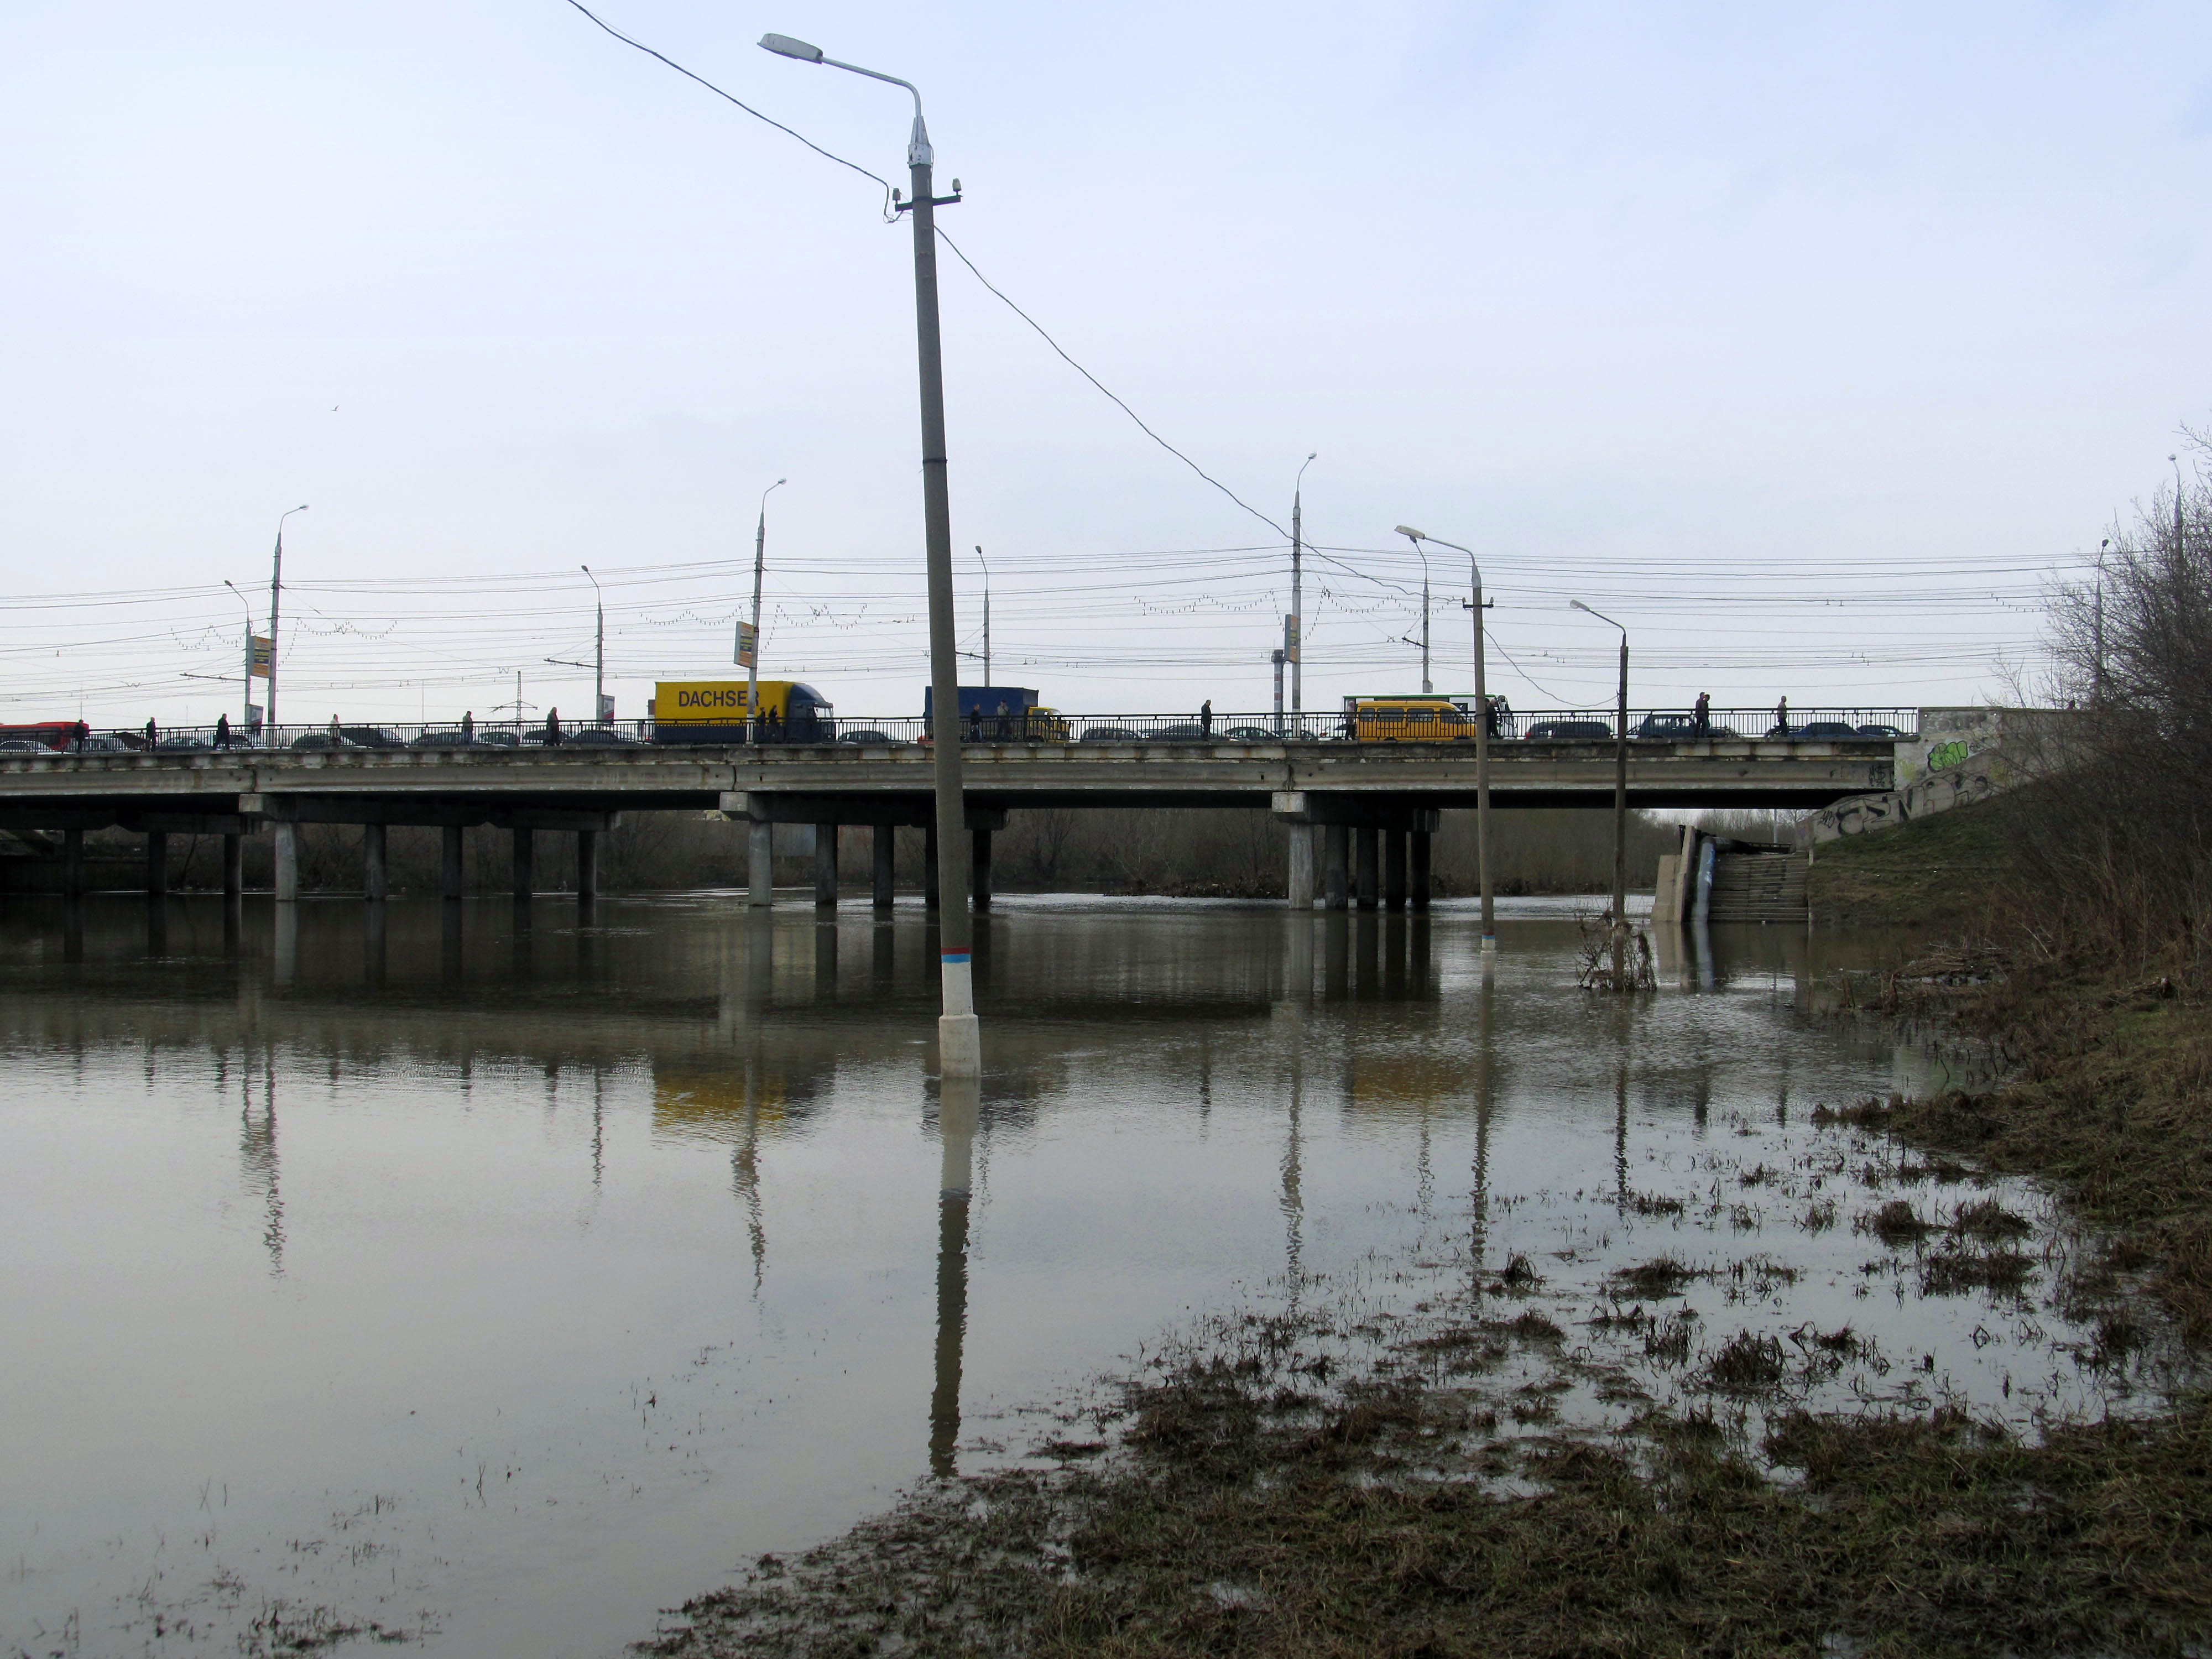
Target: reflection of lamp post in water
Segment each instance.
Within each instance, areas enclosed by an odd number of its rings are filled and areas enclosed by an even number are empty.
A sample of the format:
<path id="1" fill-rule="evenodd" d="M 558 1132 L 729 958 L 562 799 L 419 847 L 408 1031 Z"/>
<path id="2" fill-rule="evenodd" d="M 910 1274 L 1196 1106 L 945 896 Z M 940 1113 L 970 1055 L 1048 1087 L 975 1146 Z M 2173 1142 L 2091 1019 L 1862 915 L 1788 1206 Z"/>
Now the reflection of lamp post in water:
<path id="1" fill-rule="evenodd" d="M 1620 630 L 1616 741 L 1615 825 L 1612 913 L 1612 967 L 1615 989 L 1622 988 L 1627 933 L 1626 902 L 1626 768 L 1628 733 L 1627 702 L 1629 665 L 1628 635 L 1625 626 L 1577 599 L 1571 601 L 1571 608 L 1577 609 Z"/>
<path id="2" fill-rule="evenodd" d="M 930 1468 L 933 1475 L 947 1479 L 957 1474 L 956 1455 L 961 1424 L 960 1398 L 967 1304 L 967 1264 L 973 1145 L 980 1115 L 980 1079 L 949 1074 L 941 1079 L 939 1111 L 942 1147 L 937 1278 L 937 1323 L 929 1441 Z"/>

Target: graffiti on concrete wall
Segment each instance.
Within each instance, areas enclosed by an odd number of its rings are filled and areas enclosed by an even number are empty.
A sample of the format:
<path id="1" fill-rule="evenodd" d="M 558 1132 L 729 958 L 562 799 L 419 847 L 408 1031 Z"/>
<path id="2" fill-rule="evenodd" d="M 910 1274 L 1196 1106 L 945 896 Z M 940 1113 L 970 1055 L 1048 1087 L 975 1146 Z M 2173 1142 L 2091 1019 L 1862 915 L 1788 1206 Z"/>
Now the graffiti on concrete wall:
<path id="1" fill-rule="evenodd" d="M 1968 744 L 1963 739 L 1954 739 L 1930 748 L 1926 761 L 1927 770 L 1933 772 L 1959 764 L 1969 758 L 1971 751 Z"/>

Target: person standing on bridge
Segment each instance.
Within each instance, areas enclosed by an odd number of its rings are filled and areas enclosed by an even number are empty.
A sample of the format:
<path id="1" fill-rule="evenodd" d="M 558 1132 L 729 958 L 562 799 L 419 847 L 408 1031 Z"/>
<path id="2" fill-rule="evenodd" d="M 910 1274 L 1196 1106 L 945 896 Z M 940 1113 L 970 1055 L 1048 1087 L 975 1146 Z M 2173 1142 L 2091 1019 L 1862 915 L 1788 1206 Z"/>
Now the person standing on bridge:
<path id="1" fill-rule="evenodd" d="M 549 709 L 545 732 L 545 741 L 549 745 L 559 746 L 562 740 L 562 729 L 556 707 Z"/>
<path id="2" fill-rule="evenodd" d="M 337 715 L 334 713 L 330 718 L 327 732 L 328 744 L 331 748 L 335 749 L 342 745 L 343 739 Z"/>
<path id="3" fill-rule="evenodd" d="M 157 746 L 158 739 L 158 730 L 155 720 L 150 716 L 143 730 L 143 733 L 146 748 L 150 750 Z"/>
<path id="4" fill-rule="evenodd" d="M 475 731 L 472 710 L 465 711 L 460 727 L 462 739 L 465 744 L 473 742 Z"/>
<path id="5" fill-rule="evenodd" d="M 1788 700 L 1785 693 L 1778 701 L 1775 711 L 1776 735 L 1786 738 L 1790 735 Z"/>
<path id="6" fill-rule="evenodd" d="M 998 703 L 995 713 L 995 736 L 1001 740 L 1009 739 L 1012 736 L 1009 704 L 1002 698 Z"/>
<path id="7" fill-rule="evenodd" d="M 1212 706 L 1210 698 L 1204 701 L 1200 712 L 1200 719 L 1201 735 L 1210 737 L 1212 732 L 1213 718 Z"/>
<path id="8" fill-rule="evenodd" d="M 215 747 L 218 750 L 227 750 L 230 744 L 230 730 L 226 712 L 219 714 L 215 734 Z"/>
<path id="9" fill-rule="evenodd" d="M 1701 691 L 1696 701 L 1693 719 L 1693 738 L 1701 741 L 1710 737 L 1710 695 Z"/>

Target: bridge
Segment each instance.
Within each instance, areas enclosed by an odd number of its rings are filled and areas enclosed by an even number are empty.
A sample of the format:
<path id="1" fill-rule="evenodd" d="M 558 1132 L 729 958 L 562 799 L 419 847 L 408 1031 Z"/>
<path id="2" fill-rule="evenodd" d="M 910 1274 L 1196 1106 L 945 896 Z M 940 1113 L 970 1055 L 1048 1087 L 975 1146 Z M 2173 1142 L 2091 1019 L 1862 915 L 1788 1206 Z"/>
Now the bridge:
<path id="1" fill-rule="evenodd" d="M 629 812 L 706 810 L 747 825 L 750 901 L 769 905 L 773 825 L 817 825 L 816 902 L 837 902 L 836 830 L 861 825 L 873 831 L 872 901 L 891 903 L 893 831 L 911 825 L 932 835 L 932 750 L 918 732 L 849 720 L 827 742 L 677 745 L 601 727 L 544 742 L 538 732 L 344 727 L 337 738 L 308 727 L 281 746 L 216 746 L 214 734 L 173 732 L 137 750 L 0 752 L 0 830 L 61 860 L 63 892 L 82 891 L 83 833 L 117 826 L 147 837 L 147 890 L 162 891 L 169 834 L 222 836 L 225 892 L 240 890 L 241 837 L 267 830 L 274 836 L 276 898 L 297 898 L 296 825 L 310 823 L 362 826 L 367 898 L 384 899 L 386 830 L 395 823 L 443 830 L 442 892 L 462 895 L 463 830 L 487 824 L 512 833 L 516 896 L 534 890 L 534 838 L 541 832 L 576 834 L 579 896 L 596 896 L 598 837 Z M 985 733 L 962 746 L 976 905 L 991 903 L 990 845 L 1010 811 L 1044 807 L 1240 807 L 1268 811 L 1285 826 L 1292 905 L 1310 908 L 1317 895 L 1328 907 L 1426 904 L 1430 840 L 1442 811 L 1476 803 L 1476 746 L 1471 740 L 1350 741 L 1333 721 L 1276 728 L 1273 715 L 1227 716 L 1210 728 L 1148 716 L 1086 720 L 1048 740 Z M 1911 781 L 1921 711 L 1803 711 L 1788 729 L 1751 738 L 1717 710 L 1708 736 L 1632 736 L 1627 745 L 1627 797 L 1632 806 L 1816 808 Z M 1498 806 L 1611 806 L 1618 741 L 1586 714 L 1563 737 L 1558 721 L 1520 719 L 1532 736 L 1498 738 L 1489 744 L 1492 799 Z M 1630 732 L 1668 730 L 1680 715 L 1631 711 Z M 924 865 L 934 889 L 934 848 Z"/>

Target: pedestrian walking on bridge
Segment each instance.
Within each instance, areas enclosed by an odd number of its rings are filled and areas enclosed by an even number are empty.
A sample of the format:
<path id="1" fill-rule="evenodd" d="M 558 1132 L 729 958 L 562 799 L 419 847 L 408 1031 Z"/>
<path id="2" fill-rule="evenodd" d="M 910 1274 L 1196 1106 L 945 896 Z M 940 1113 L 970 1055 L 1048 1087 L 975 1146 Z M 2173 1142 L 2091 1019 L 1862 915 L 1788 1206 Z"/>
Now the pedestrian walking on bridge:
<path id="1" fill-rule="evenodd" d="M 1700 741 L 1706 739 L 1711 734 L 1710 694 L 1701 691 L 1696 701 L 1693 719 L 1693 738 Z"/>
<path id="2" fill-rule="evenodd" d="M 546 725 L 545 739 L 549 745 L 559 746 L 562 740 L 562 728 L 556 708 L 550 708 Z"/>
<path id="3" fill-rule="evenodd" d="M 1790 734 L 1788 699 L 1785 694 L 1778 700 L 1775 713 L 1775 731 L 1774 734 L 1786 738 Z"/>
<path id="4" fill-rule="evenodd" d="M 1203 702 L 1200 714 L 1200 721 L 1202 736 L 1211 736 L 1213 720 L 1212 706 L 1210 698 Z"/>

